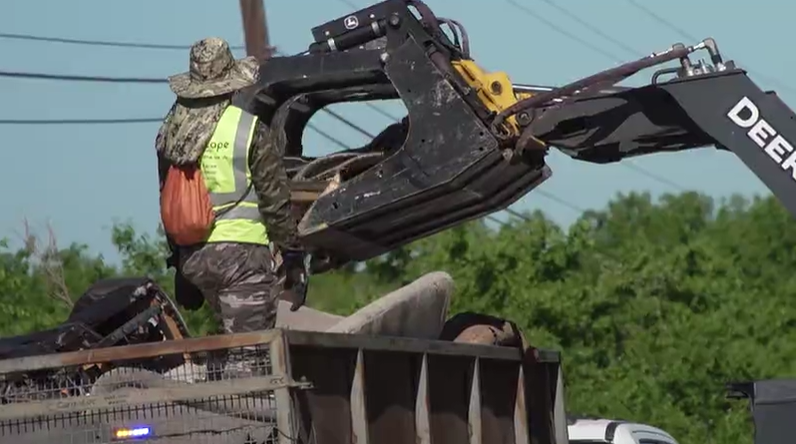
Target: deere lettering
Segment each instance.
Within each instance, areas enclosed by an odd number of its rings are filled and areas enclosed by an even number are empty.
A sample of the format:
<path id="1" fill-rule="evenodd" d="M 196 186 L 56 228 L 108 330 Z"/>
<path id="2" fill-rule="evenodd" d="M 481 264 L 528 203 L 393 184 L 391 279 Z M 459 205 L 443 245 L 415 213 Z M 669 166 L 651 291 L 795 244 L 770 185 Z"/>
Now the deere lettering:
<path id="1" fill-rule="evenodd" d="M 748 130 L 747 136 L 756 144 L 772 159 L 780 165 L 783 170 L 790 170 L 792 177 L 796 181 L 796 153 L 792 144 L 788 141 L 760 115 L 758 107 L 747 97 L 743 97 L 727 114 L 730 120 L 740 127 Z"/>

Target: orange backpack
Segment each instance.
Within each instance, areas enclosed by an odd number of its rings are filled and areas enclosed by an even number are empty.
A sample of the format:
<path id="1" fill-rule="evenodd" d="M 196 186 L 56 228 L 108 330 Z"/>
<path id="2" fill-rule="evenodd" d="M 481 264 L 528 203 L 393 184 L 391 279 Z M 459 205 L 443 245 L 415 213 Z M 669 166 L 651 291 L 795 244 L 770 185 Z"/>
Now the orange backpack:
<path id="1" fill-rule="evenodd" d="M 204 242 L 208 237 L 213 226 L 215 217 L 210 198 L 201 170 L 195 164 L 184 166 L 170 166 L 160 196 L 160 204 L 161 218 L 165 232 L 177 246 L 188 246 Z"/>

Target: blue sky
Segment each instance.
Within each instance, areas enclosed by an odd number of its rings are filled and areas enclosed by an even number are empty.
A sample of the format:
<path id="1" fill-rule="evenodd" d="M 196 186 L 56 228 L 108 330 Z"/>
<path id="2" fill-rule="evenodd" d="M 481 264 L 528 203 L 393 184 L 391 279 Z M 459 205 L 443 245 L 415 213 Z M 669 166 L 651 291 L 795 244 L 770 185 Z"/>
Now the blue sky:
<path id="1" fill-rule="evenodd" d="M 159 220 L 153 140 L 159 124 L 147 124 L 72 126 L 2 126 L 6 167 L 0 178 L 4 209 L 0 214 L 0 236 L 18 240 L 25 217 L 39 228 L 50 222 L 62 243 L 81 242 L 110 258 L 117 258 L 109 239 L 112 221 L 132 221 L 139 230 L 153 232 Z M 626 0 L 561 0 L 556 2 L 599 28 L 614 41 L 602 37 L 542 0 L 513 0 L 542 17 L 542 21 L 502 0 L 425 0 L 438 15 L 456 19 L 467 27 L 474 57 L 485 69 L 507 71 L 516 83 L 561 84 L 615 65 L 615 57 L 628 61 L 679 41 L 695 43 L 650 17 Z M 235 46 L 243 42 L 238 1 L 190 0 L 115 2 L 96 0 L 3 0 L 0 28 L 5 32 L 69 38 L 186 45 L 210 35 L 223 37 Z M 715 37 L 725 56 L 752 70 L 752 77 L 761 87 L 776 89 L 785 102 L 796 103 L 796 83 L 785 74 L 796 71 L 796 56 L 780 49 L 783 30 L 790 29 L 794 7 L 780 0 L 758 0 L 754 8 L 743 2 L 720 2 L 716 0 L 674 0 L 666 2 L 645 2 L 646 6 L 696 38 Z M 0 113 L 0 119 L 131 118 L 163 116 L 174 99 L 166 84 L 100 84 L 0 78 L 0 95 L 6 105 Z M 0 70 L 62 74 L 137 77 L 164 77 L 187 69 L 188 50 L 128 49 L 0 39 Z M 654 196 L 679 189 L 624 165 L 587 165 L 556 153 L 547 157 L 555 175 L 540 188 L 578 208 L 599 208 L 619 192 L 650 191 Z M 731 154 L 708 148 L 687 153 L 654 155 L 631 162 L 682 187 L 719 197 L 768 193 L 762 183 Z M 365 0 L 266 0 L 272 43 L 287 53 L 302 52 L 311 41 L 310 28 L 351 11 L 347 3 L 366 7 Z M 579 216 L 577 210 L 533 192 L 512 207 L 517 210 L 541 209 L 564 226 Z M 391 122 L 360 104 L 336 107 L 346 117 L 375 132 Z M 312 120 L 322 129 L 353 145 L 364 143 L 363 136 L 323 114 Z M 309 130 L 304 141 L 312 154 L 330 153 L 337 148 Z M 389 104 L 383 108 L 397 115 L 401 109 Z M 649 77 L 632 79 L 630 85 L 646 81 Z"/>

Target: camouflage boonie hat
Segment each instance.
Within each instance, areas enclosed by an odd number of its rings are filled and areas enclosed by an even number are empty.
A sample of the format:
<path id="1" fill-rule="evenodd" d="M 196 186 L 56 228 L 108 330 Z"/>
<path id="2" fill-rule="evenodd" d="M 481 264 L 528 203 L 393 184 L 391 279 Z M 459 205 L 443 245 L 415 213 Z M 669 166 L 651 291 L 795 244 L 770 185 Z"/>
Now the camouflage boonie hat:
<path id="1" fill-rule="evenodd" d="M 236 91 L 249 86 L 255 83 L 259 66 L 254 57 L 249 57 L 239 60 L 235 60 L 227 42 L 221 38 L 212 37 L 198 41 L 190 49 L 190 68 L 188 72 L 169 77 L 169 87 L 177 96 L 190 99 L 214 97 Z"/>

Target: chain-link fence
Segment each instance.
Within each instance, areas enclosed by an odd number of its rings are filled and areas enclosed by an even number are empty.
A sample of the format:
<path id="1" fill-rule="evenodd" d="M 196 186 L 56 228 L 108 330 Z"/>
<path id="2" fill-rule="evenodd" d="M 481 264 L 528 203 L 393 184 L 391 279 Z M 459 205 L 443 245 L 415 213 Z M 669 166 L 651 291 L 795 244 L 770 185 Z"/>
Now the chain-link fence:
<path id="1" fill-rule="evenodd" d="M 77 352 L 49 356 L 0 361 L 0 370 L 5 370 L 0 377 L 0 443 L 105 444 L 142 441 L 173 444 L 234 443 L 277 443 L 281 435 L 290 436 L 289 425 L 278 426 L 277 392 L 291 385 L 280 354 L 282 335 L 260 334 L 263 343 L 257 343 L 257 333 L 242 342 L 247 344 L 223 347 L 224 336 L 183 341 L 187 346 L 180 350 L 156 350 L 157 345 L 164 349 L 164 344 L 149 344 L 90 352 Z"/>

